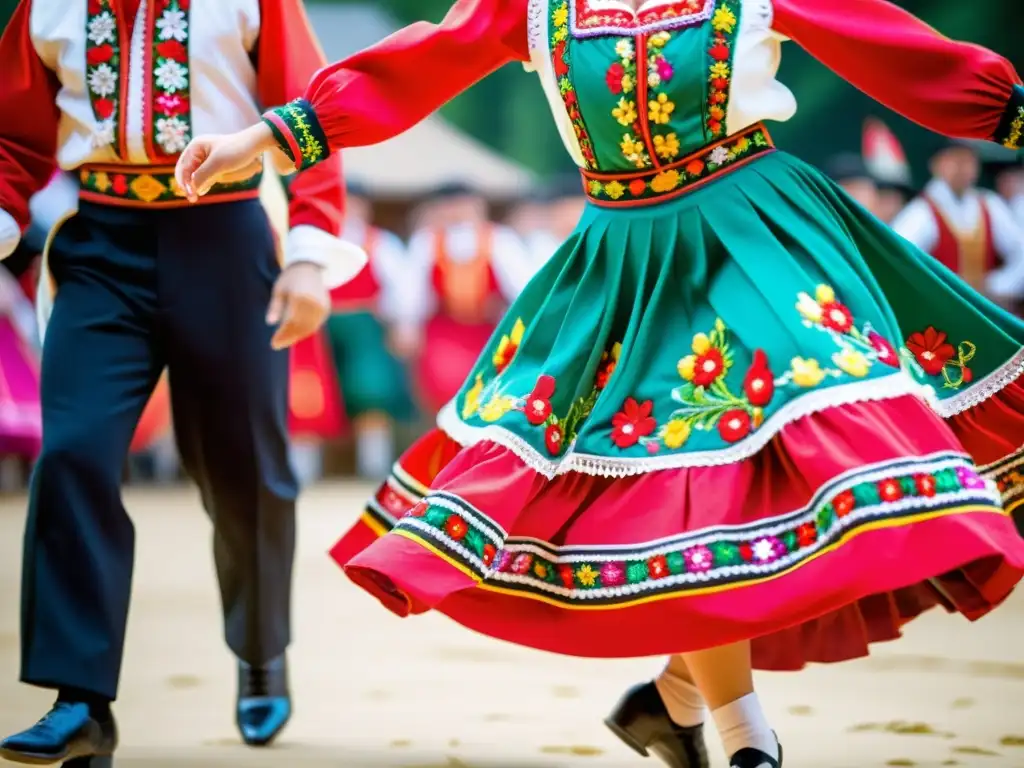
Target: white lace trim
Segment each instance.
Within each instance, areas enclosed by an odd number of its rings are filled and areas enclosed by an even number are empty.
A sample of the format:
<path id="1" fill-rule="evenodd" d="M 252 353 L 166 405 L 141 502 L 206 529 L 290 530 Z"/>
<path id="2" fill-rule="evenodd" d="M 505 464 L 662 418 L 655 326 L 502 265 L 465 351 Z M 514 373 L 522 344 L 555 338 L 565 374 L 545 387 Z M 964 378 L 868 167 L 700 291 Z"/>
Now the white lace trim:
<path id="1" fill-rule="evenodd" d="M 1024 349 L 1022 349 L 1000 367 L 965 390 L 949 398 L 940 399 L 933 395 L 929 399 L 930 405 L 944 418 L 949 418 L 976 406 L 989 399 L 1024 374 Z"/>
<path id="2" fill-rule="evenodd" d="M 528 46 L 531 53 L 538 52 L 546 52 L 548 48 L 548 8 L 549 0 L 529 0 L 527 15 L 527 30 Z"/>
<path id="3" fill-rule="evenodd" d="M 775 413 L 751 436 L 724 449 L 635 458 L 616 458 L 587 454 L 575 453 L 572 446 L 561 459 L 553 461 L 543 456 L 524 439 L 507 429 L 496 424 L 479 427 L 466 424 L 458 415 L 453 401 L 446 405 L 438 415 L 437 426 L 461 445 L 467 446 L 484 441 L 494 442 L 510 450 L 533 470 L 549 479 L 572 472 L 598 476 L 620 478 L 657 471 L 700 466 L 719 466 L 735 463 L 758 453 L 786 425 L 821 410 L 857 402 L 885 400 L 913 394 L 928 401 L 933 395 L 930 387 L 923 387 L 902 371 L 884 378 L 835 386 L 807 393 L 788 403 Z"/>

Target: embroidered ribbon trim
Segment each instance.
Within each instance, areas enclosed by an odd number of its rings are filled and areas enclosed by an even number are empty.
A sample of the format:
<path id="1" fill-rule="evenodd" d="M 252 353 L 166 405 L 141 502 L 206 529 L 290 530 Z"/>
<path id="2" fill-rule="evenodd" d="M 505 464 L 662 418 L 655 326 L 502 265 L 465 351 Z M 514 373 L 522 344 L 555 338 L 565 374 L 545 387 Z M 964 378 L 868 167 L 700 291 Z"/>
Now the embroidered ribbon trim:
<path id="1" fill-rule="evenodd" d="M 270 127 L 280 147 L 293 162 L 297 170 L 301 171 L 326 159 L 331 154 L 326 135 L 310 102 L 304 99 L 297 99 L 285 105 L 266 112 L 262 118 Z"/>

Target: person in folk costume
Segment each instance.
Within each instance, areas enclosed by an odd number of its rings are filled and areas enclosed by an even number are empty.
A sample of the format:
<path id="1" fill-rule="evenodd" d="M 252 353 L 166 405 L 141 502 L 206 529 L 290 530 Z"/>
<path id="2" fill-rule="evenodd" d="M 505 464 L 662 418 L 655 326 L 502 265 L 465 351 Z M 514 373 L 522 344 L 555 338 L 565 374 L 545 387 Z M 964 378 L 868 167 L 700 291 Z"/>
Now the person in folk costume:
<path id="1" fill-rule="evenodd" d="M 877 187 L 877 203 L 875 213 L 884 223 L 891 223 L 917 193 L 913 184 L 912 171 L 902 146 L 896 136 L 886 124 L 877 118 L 872 117 L 865 120 L 862 133 L 862 158 Z"/>
<path id="2" fill-rule="evenodd" d="M 1017 224 L 1007 204 L 995 193 L 977 188 L 981 167 L 976 147 L 970 141 L 950 140 L 931 158 L 930 168 L 932 177 L 923 190 L 891 223 L 895 231 L 952 271 L 975 289 L 1006 306 L 1014 306 L 1024 295 L 1024 232 Z"/>
<path id="3" fill-rule="evenodd" d="M 853 199 L 873 214 L 878 215 L 879 205 L 879 190 L 878 186 L 861 157 L 854 153 L 845 153 L 831 157 L 825 164 L 824 172 Z"/>
<path id="4" fill-rule="evenodd" d="M 554 236 L 549 229 L 548 205 L 551 199 L 547 189 L 539 193 L 531 193 L 519 199 L 512 204 L 504 219 L 504 224 L 518 236 L 536 263 L 541 265 L 555 252 L 562 241 Z"/>
<path id="5" fill-rule="evenodd" d="M 983 164 L 983 169 L 992 179 L 996 192 L 1009 208 L 1018 227 L 1024 232 L 1024 161 L 1018 153 L 1008 151 L 1003 155 L 986 160 Z"/>
<path id="6" fill-rule="evenodd" d="M 456 393 L 490 337 L 504 309 L 513 301 L 537 269 L 532 258 L 512 229 L 489 222 L 487 200 L 464 184 L 450 183 L 432 193 L 425 225 L 411 235 L 405 273 L 396 293 L 392 345 L 398 355 L 412 362 L 417 393 L 423 408 L 433 414 L 440 410 Z"/>
<path id="7" fill-rule="evenodd" d="M 290 600 L 297 486 L 287 457 L 287 345 L 317 330 L 327 315 L 327 290 L 360 269 L 365 256 L 339 240 L 343 194 L 338 156 L 294 179 L 286 268 L 280 270 L 267 217 L 258 202 L 259 160 L 206 190 L 205 205 L 191 206 L 173 176 L 174 163 L 194 133 L 233 131 L 259 116 L 259 105 L 285 102 L 324 62 L 299 0 L 20 0 L 0 41 L 0 112 L 22 117 L 0 125 L 0 255 L 11 253 L 29 219 L 28 200 L 59 168 L 75 173 L 80 185 L 78 212 L 52 233 L 41 293 L 56 289 L 42 356 L 43 445 L 33 476 L 26 533 L 22 603 L 22 682 L 58 689 L 57 704 L 37 725 L 0 742 L 0 757 L 34 763 L 112 754 L 118 740 L 110 705 L 117 695 L 133 564 L 133 527 L 119 496 L 122 467 L 137 422 L 166 365 L 169 369 L 175 433 L 185 467 L 197 483 L 214 527 L 214 551 L 221 591 L 226 640 L 238 661 L 237 723 L 247 744 L 266 744 L 283 728 L 291 713 L 285 652 L 290 640 Z"/>
<path id="8" fill-rule="evenodd" d="M 1024 574 L 1024 545 L 1009 514 L 1024 500 L 1017 465 L 1024 445 L 1024 325 L 883 224 L 817 170 L 774 147 L 765 120 L 789 120 L 796 98 L 776 79 L 782 42 L 793 41 L 867 94 L 932 130 L 1018 146 L 1024 129 L 1024 86 L 1007 60 L 980 47 L 950 40 L 887 0 L 460 0 L 439 25 L 418 23 L 317 74 L 303 98 L 265 114 L 263 122 L 234 135 L 195 142 L 178 163 L 179 178 L 190 194 L 272 146 L 303 148 L 296 117 L 332 150 L 387 140 L 506 62 L 526 61 L 538 72 L 571 155 L 581 168 L 589 203 L 576 229 L 514 303 L 454 401 L 438 417 L 439 428 L 409 450 L 359 522 L 332 550 L 349 577 L 401 617 L 437 609 L 476 631 L 542 650 L 600 658 L 673 654 L 663 675 L 630 691 L 606 722 L 629 747 L 678 767 L 708 766 L 701 725 L 709 708 L 733 768 L 777 768 L 783 751 L 754 691 L 752 668 L 788 670 L 864 656 L 874 642 L 895 639 L 914 616 L 939 605 L 974 620 L 1000 603 Z"/>
<path id="9" fill-rule="evenodd" d="M 354 279 L 332 291 L 332 314 L 325 328 L 347 418 L 351 420 L 356 446 L 357 469 L 360 476 L 380 480 L 387 476 L 395 459 L 395 424 L 412 421 L 416 414 L 405 365 L 388 347 L 388 326 L 402 313 L 399 306 L 400 284 L 405 280 L 408 260 L 404 244 L 396 234 L 372 225 L 372 204 L 368 192 L 363 186 L 349 182 L 343 235 L 346 240 L 361 245 L 370 261 Z"/>

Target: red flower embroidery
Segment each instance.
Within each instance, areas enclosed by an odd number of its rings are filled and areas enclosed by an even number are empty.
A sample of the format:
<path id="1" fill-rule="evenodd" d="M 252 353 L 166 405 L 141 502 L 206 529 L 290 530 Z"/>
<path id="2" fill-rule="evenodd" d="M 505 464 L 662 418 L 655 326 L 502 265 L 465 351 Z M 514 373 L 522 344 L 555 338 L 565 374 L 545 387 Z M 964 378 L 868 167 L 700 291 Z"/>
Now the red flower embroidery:
<path id="1" fill-rule="evenodd" d="M 105 44 L 89 49 L 86 55 L 88 66 L 96 66 L 100 64 L 107 63 L 111 60 L 114 54 L 113 47 L 109 44 Z"/>
<path id="2" fill-rule="evenodd" d="M 89 0 L 88 5 L 88 15 L 96 15 L 100 13 L 104 10 L 104 6 L 100 0 Z"/>
<path id="3" fill-rule="evenodd" d="M 409 516 L 419 518 L 424 517 L 428 508 L 428 504 L 424 501 L 421 501 L 410 508 L 406 514 Z"/>
<path id="4" fill-rule="evenodd" d="M 715 91 L 710 95 L 709 100 L 712 105 L 720 105 L 726 102 L 727 98 L 726 94 L 722 91 Z"/>
<path id="5" fill-rule="evenodd" d="M 699 176 L 704 172 L 705 168 L 704 162 L 698 159 L 694 159 L 687 164 L 684 169 L 687 173 L 693 176 Z"/>
<path id="6" fill-rule="evenodd" d="M 187 51 L 184 45 L 176 40 L 171 39 L 157 44 L 156 49 L 159 56 L 164 58 L 173 60 L 177 62 L 185 62 L 187 58 Z"/>
<path id="7" fill-rule="evenodd" d="M 664 555 L 659 555 L 648 560 L 648 570 L 649 574 L 652 579 L 659 579 L 669 575 L 667 560 Z"/>
<path id="8" fill-rule="evenodd" d="M 961 369 L 962 380 L 965 385 L 973 381 L 973 371 L 969 368 L 964 365 Z"/>
<path id="9" fill-rule="evenodd" d="M 856 500 L 851 490 L 846 490 L 837 495 L 833 500 L 832 504 L 837 516 L 841 518 L 846 516 L 855 508 Z"/>
<path id="10" fill-rule="evenodd" d="M 641 179 L 633 180 L 629 185 L 629 192 L 635 197 L 641 196 L 646 190 L 647 185 L 645 181 Z"/>
<path id="11" fill-rule="evenodd" d="M 914 354 L 917 361 L 924 371 L 930 375 L 940 375 L 947 362 L 956 354 L 953 346 L 947 342 L 947 334 L 929 326 L 925 331 L 912 334 L 907 340 L 907 348 Z"/>
<path id="12" fill-rule="evenodd" d="M 127 180 L 125 176 L 121 174 L 118 174 L 112 177 L 112 188 L 115 193 L 119 195 L 126 195 L 129 189 Z"/>
<path id="13" fill-rule="evenodd" d="M 721 39 L 717 39 L 714 45 L 709 50 L 709 55 L 717 61 L 725 61 L 729 59 L 730 53 L 728 45 Z"/>
<path id="14" fill-rule="evenodd" d="M 190 0 L 178 0 L 178 5 L 180 10 L 184 11 L 188 11 L 190 6 Z M 165 4 L 169 6 L 170 4 L 169 0 L 165 0 Z"/>
<path id="15" fill-rule="evenodd" d="M 739 547 L 739 552 L 742 559 L 746 562 L 751 562 L 753 559 L 753 549 L 749 543 L 743 542 Z"/>
<path id="16" fill-rule="evenodd" d="M 553 53 L 553 60 L 554 74 L 558 77 L 562 77 L 568 75 L 570 70 L 569 66 L 566 60 L 567 44 L 564 40 L 559 42 L 554 46 Z"/>
<path id="17" fill-rule="evenodd" d="M 464 519 L 457 515 L 451 515 L 448 519 L 445 525 L 445 530 L 448 535 L 456 541 L 460 541 L 468 534 L 468 525 Z"/>
<path id="18" fill-rule="evenodd" d="M 115 105 L 113 101 L 101 97 L 94 102 L 94 109 L 97 116 L 100 120 L 105 120 L 111 117 L 114 113 Z"/>
<path id="19" fill-rule="evenodd" d="M 704 354 L 698 355 L 694 364 L 694 373 L 692 381 L 695 385 L 705 387 L 710 385 L 721 376 L 724 370 L 724 361 L 721 351 L 716 347 L 710 347 Z"/>
<path id="20" fill-rule="evenodd" d="M 606 82 L 609 89 L 614 95 L 619 95 L 623 89 L 622 81 L 625 74 L 625 69 L 621 63 L 616 62 L 610 66 L 606 73 Z"/>
<path id="21" fill-rule="evenodd" d="M 529 395 L 526 401 L 525 414 L 529 423 L 535 426 L 543 424 L 551 414 L 552 408 L 550 397 L 554 394 L 556 383 L 554 378 L 548 375 L 541 375 L 536 382 L 533 392 Z"/>
<path id="22" fill-rule="evenodd" d="M 798 544 L 802 547 L 807 547 L 813 545 L 817 539 L 817 529 L 814 523 L 804 523 L 797 528 L 797 538 Z"/>
<path id="23" fill-rule="evenodd" d="M 900 367 L 900 363 L 898 355 L 895 349 L 889 341 L 876 332 L 872 331 L 869 335 L 869 341 L 876 352 L 879 361 L 885 364 L 896 368 Z"/>
<path id="24" fill-rule="evenodd" d="M 575 587 L 573 566 L 566 564 L 562 564 L 558 566 L 558 574 L 564 586 L 569 589 L 574 589 Z"/>
<path id="25" fill-rule="evenodd" d="M 545 431 L 545 446 L 549 453 L 556 455 L 560 453 L 564 436 L 560 425 L 556 424 L 550 424 Z"/>
<path id="26" fill-rule="evenodd" d="M 878 483 L 878 489 L 880 497 L 884 501 L 891 502 L 902 498 L 903 494 L 902 487 L 898 480 L 892 479 L 886 479 Z"/>
<path id="27" fill-rule="evenodd" d="M 932 475 L 924 474 L 918 474 L 914 479 L 917 492 L 921 495 L 927 497 L 931 497 L 935 496 L 937 488 L 935 479 Z"/>
<path id="28" fill-rule="evenodd" d="M 752 364 L 745 378 L 743 385 L 744 391 L 750 403 L 755 406 L 762 407 L 767 405 L 773 397 L 775 388 L 774 377 L 768 366 L 767 358 L 764 352 L 759 349 L 754 352 Z"/>
<path id="29" fill-rule="evenodd" d="M 844 305 L 836 301 L 821 304 L 822 314 L 821 324 L 825 327 L 841 333 L 847 333 L 853 326 L 853 317 L 851 311 Z"/>
<path id="30" fill-rule="evenodd" d="M 496 555 L 496 548 L 490 543 L 484 545 L 482 559 L 484 564 L 487 566 L 491 565 Z"/>
<path id="31" fill-rule="evenodd" d="M 622 410 L 613 417 L 613 430 L 611 436 L 614 443 L 620 448 L 627 448 L 637 444 L 640 438 L 650 435 L 656 428 L 656 421 L 651 415 L 653 408 L 653 402 L 648 400 L 641 404 L 632 398 L 628 398 L 624 403 Z"/>
<path id="32" fill-rule="evenodd" d="M 736 442 L 744 438 L 750 433 L 752 425 L 750 414 L 746 411 L 741 409 L 734 409 L 723 414 L 718 424 L 719 433 L 726 442 Z"/>
<path id="33" fill-rule="evenodd" d="M 176 94 L 161 93 L 155 100 L 155 104 L 159 113 L 168 116 L 176 116 L 188 113 L 190 109 L 190 104 L 188 99 Z"/>
<path id="34" fill-rule="evenodd" d="M 717 135 L 721 134 L 722 130 L 722 126 L 720 122 L 716 120 L 709 120 L 708 125 L 709 129 L 713 135 Z"/>
<path id="35" fill-rule="evenodd" d="M 529 571 L 533 561 L 533 557 L 528 553 L 521 553 L 515 557 L 512 563 L 511 570 L 517 574 L 524 574 Z"/>

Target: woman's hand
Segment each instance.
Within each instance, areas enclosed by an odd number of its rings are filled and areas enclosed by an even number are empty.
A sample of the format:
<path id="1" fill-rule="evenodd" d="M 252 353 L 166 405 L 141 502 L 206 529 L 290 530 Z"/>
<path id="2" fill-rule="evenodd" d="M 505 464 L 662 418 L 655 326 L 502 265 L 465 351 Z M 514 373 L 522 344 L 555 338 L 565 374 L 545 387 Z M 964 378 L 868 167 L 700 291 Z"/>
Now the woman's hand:
<path id="1" fill-rule="evenodd" d="M 249 178 L 262 169 L 262 156 L 265 151 L 276 147 L 276 142 L 270 128 L 262 122 L 250 128 L 233 134 L 201 136 L 192 140 L 179 157 L 175 172 L 176 180 L 190 202 L 195 202 L 216 183 L 238 181 Z"/>

